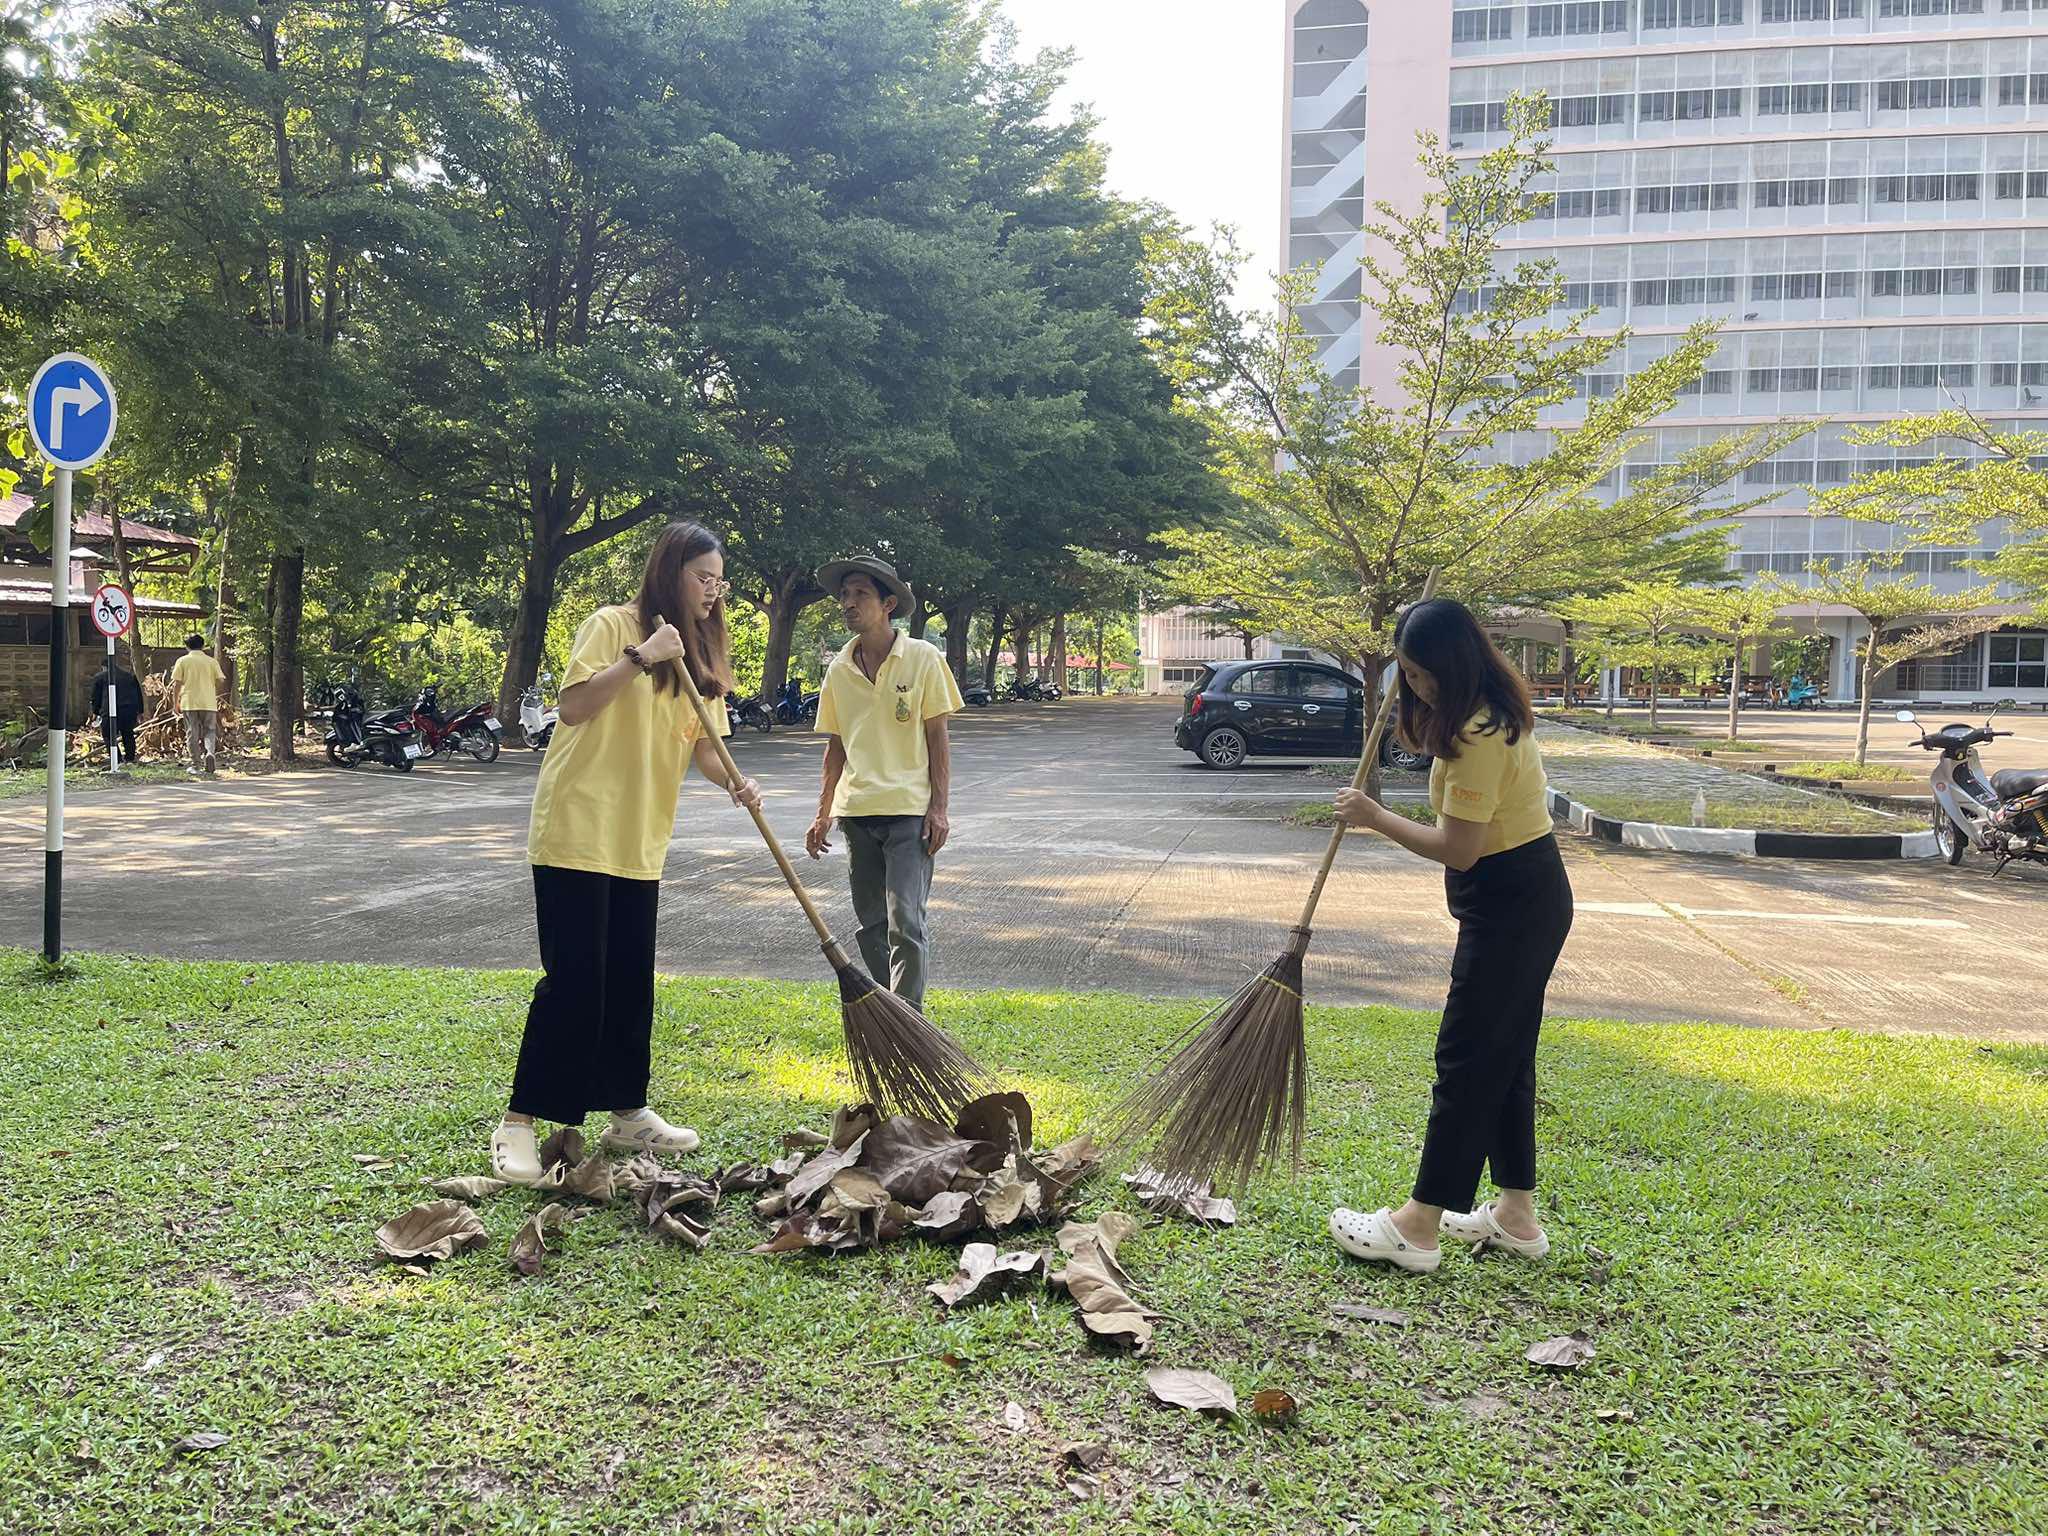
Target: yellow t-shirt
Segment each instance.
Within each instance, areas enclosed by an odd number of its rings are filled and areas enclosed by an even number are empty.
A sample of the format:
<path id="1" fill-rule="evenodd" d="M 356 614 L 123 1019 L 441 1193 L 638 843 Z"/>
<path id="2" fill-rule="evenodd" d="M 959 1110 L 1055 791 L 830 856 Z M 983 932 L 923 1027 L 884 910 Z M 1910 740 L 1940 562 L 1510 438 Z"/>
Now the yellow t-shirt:
<path id="1" fill-rule="evenodd" d="M 579 724 L 559 723 L 550 740 L 531 810 L 528 853 L 531 864 L 603 873 L 629 879 L 659 880 L 674 825 L 678 795 L 702 726 L 686 694 L 657 685 L 658 675 L 636 673 L 622 692 L 594 717 Z M 562 685 L 563 692 L 605 670 L 642 638 L 636 611 L 627 606 L 598 609 L 577 631 Z M 722 700 L 706 701 L 719 735 L 730 734 Z"/>
<path id="2" fill-rule="evenodd" d="M 213 711 L 218 709 L 218 691 L 225 683 L 224 674 L 213 658 L 202 651 L 189 650 L 174 663 L 171 675 L 172 684 L 178 691 L 180 711 Z"/>
<path id="3" fill-rule="evenodd" d="M 1481 858 L 1529 844 L 1552 831 L 1543 764 L 1532 733 L 1524 733 L 1510 746 L 1505 728 L 1483 733 L 1484 712 L 1471 719 L 1459 739 L 1460 753 L 1456 760 L 1435 759 L 1430 774 L 1430 805 L 1438 815 L 1487 824 Z"/>
<path id="4" fill-rule="evenodd" d="M 929 755 L 924 722 L 959 711 L 964 701 L 942 653 L 936 647 L 900 632 L 871 684 L 854 658 L 857 637 L 833 659 L 822 685 L 816 729 L 842 738 L 847 763 L 834 795 L 832 816 L 924 815 L 930 807 Z"/>

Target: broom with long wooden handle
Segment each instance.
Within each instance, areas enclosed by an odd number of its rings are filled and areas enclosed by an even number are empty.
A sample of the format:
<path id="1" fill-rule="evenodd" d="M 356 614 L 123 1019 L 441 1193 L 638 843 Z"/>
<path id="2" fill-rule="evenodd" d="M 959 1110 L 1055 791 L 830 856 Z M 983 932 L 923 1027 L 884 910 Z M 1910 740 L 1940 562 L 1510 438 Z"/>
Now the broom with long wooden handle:
<path id="1" fill-rule="evenodd" d="M 1110 1142 L 1128 1148 L 1156 1136 L 1146 1160 L 1174 1181 L 1241 1186 L 1285 1155 L 1298 1165 L 1304 1136 L 1307 1087 L 1302 968 L 1316 911 L 1346 829 L 1336 824 L 1286 949 L 1230 999 L 1199 1020 L 1166 1048 L 1173 1053 L 1158 1072 L 1144 1081 L 1112 1111 Z M 1380 749 L 1398 689 L 1389 685 L 1385 690 L 1351 786 L 1362 790 Z M 1432 569 L 1425 582 L 1421 600 L 1433 597 L 1439 573 Z"/>
<path id="2" fill-rule="evenodd" d="M 992 1077 L 961 1048 L 902 998 L 880 985 L 848 957 L 823 919 L 759 807 L 748 807 L 754 823 L 818 937 L 839 984 L 846 1047 L 854 1078 L 864 1096 L 880 1106 L 897 1108 L 943 1124 L 951 1124 L 964 1104 L 992 1089 Z M 732 784 L 742 778 L 684 661 L 677 659 L 683 687 Z"/>

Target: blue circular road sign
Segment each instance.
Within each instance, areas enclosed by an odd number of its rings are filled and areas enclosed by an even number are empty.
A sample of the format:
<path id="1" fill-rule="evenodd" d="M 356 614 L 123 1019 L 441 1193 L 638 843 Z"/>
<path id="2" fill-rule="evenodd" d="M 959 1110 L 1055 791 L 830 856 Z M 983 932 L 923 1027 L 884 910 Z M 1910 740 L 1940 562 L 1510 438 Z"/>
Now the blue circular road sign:
<path id="1" fill-rule="evenodd" d="M 36 373 L 29 394 L 29 428 L 37 448 L 59 468 L 80 470 L 96 462 L 111 444 L 117 415 L 114 389 L 106 373 L 87 358 L 74 353 L 60 353 L 48 359 Z"/>

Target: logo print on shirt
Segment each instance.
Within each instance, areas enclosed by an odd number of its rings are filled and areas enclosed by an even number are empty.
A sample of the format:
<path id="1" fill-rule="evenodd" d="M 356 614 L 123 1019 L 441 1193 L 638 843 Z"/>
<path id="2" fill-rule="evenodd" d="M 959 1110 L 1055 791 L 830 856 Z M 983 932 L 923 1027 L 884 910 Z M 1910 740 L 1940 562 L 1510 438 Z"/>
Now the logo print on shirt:
<path id="1" fill-rule="evenodd" d="M 909 685 L 898 684 L 897 689 L 897 698 L 895 708 L 895 719 L 900 723 L 907 723 L 912 719 L 907 700 Z"/>

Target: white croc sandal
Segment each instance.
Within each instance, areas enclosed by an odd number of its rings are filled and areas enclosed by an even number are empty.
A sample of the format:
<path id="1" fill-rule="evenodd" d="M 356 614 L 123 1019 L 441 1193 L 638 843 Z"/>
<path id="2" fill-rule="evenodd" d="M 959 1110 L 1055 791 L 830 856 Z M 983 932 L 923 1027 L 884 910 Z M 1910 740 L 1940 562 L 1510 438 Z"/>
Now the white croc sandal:
<path id="1" fill-rule="evenodd" d="M 534 1127 L 530 1124 L 501 1123 L 494 1129 L 491 1140 L 491 1163 L 493 1176 L 510 1184 L 531 1185 L 537 1182 L 542 1176 Z"/>
<path id="2" fill-rule="evenodd" d="M 619 1152 L 682 1155 L 695 1151 L 700 1146 L 700 1137 L 694 1129 L 672 1125 L 650 1110 L 644 1110 L 634 1118 L 626 1119 L 613 1115 L 602 1137 L 602 1146 L 607 1150 Z"/>
<path id="3" fill-rule="evenodd" d="M 1429 1273 L 1438 1269 L 1442 1258 L 1441 1249 L 1421 1249 L 1407 1241 L 1393 1221 L 1391 1211 L 1387 1207 L 1371 1213 L 1361 1213 L 1339 1207 L 1332 1212 L 1329 1222 L 1331 1236 L 1345 1253 L 1362 1260 L 1387 1262 L 1413 1273 Z"/>
<path id="4" fill-rule="evenodd" d="M 1487 1202 L 1468 1214 L 1446 1212 L 1441 1219 L 1440 1228 L 1443 1235 L 1460 1242 L 1485 1245 L 1488 1250 L 1502 1252 L 1526 1259 L 1541 1259 L 1549 1253 L 1550 1245 L 1546 1234 L 1540 1230 L 1534 1238 L 1524 1239 L 1508 1233 L 1499 1223 L 1495 1215 L 1493 1202 Z"/>

